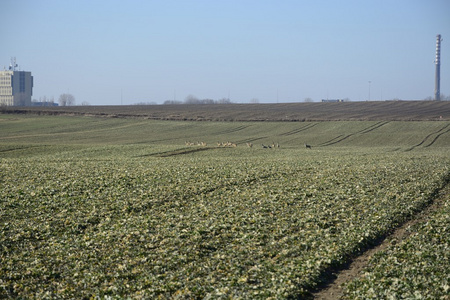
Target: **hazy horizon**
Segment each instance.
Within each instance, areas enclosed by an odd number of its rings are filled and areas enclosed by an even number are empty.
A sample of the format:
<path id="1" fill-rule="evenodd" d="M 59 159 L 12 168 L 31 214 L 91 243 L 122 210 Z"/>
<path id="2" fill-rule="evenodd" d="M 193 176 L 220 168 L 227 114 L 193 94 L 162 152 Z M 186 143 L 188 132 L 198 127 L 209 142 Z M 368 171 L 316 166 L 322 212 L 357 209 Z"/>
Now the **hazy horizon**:
<path id="1" fill-rule="evenodd" d="M 0 52 L 0 68 L 8 68 L 11 57 L 16 57 L 20 70 L 31 71 L 34 78 L 33 99 L 54 98 L 56 103 L 60 94 L 69 93 L 75 96 L 77 104 L 86 103 L 93 105 L 125 105 L 139 103 L 162 103 L 167 100 L 183 101 L 191 95 L 197 98 L 218 100 L 228 98 L 235 103 L 271 103 L 302 102 L 309 98 L 316 102 L 322 99 L 348 99 L 352 101 L 377 100 L 420 100 L 434 96 L 434 88 L 436 35 L 441 33 L 443 40 L 441 50 L 441 94 L 450 96 L 450 2 L 445 0 L 351 1 L 209 1 L 203 0 L 181 1 L 109 1 L 3 0 L 0 4 L 0 32 L 3 42 Z"/>

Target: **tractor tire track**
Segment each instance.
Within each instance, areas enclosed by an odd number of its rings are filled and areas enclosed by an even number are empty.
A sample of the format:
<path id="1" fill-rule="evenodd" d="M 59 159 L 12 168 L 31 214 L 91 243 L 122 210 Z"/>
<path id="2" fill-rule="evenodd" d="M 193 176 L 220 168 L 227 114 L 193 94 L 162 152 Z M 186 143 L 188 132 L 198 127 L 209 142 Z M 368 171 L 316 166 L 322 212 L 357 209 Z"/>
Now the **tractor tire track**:
<path id="1" fill-rule="evenodd" d="M 26 146 L 22 147 L 12 148 L 0 150 L 0 153 L 11 152 L 16 151 L 27 150 L 32 148 L 36 148 L 39 146 L 31 146 L 27 147 Z"/>
<path id="2" fill-rule="evenodd" d="M 188 154 L 203 151 L 214 149 L 218 149 L 215 147 L 199 147 L 195 148 L 187 147 L 182 147 L 184 148 L 180 148 L 172 150 L 160 152 L 158 152 L 146 154 L 134 156 L 135 158 L 148 157 L 168 157 L 172 156 Z"/>
<path id="3" fill-rule="evenodd" d="M 450 131 L 450 129 L 449 129 L 446 128 L 450 127 L 450 124 L 447 124 L 447 125 L 436 131 L 429 134 L 419 143 L 405 150 L 405 152 L 411 151 L 418 147 L 422 146 L 430 137 L 436 134 L 437 136 L 426 146 L 423 147 L 428 147 L 432 145 L 440 136 Z M 443 130 L 447 129 L 446 131 Z"/>
<path id="4" fill-rule="evenodd" d="M 410 219 L 398 227 L 390 234 L 381 238 L 378 244 L 362 253 L 347 264 L 343 266 L 338 270 L 331 270 L 328 275 L 329 281 L 325 283 L 316 290 L 312 292 L 310 299 L 326 300 L 339 299 L 343 296 L 343 285 L 359 277 L 362 273 L 372 257 L 378 252 L 384 250 L 393 243 L 398 244 L 400 243 L 414 233 L 406 230 L 416 224 L 422 222 L 426 222 L 430 214 L 439 209 L 443 204 L 446 198 L 450 197 L 450 182 L 448 176 L 446 181 L 442 187 L 437 189 L 426 206 L 414 215 L 410 217 Z"/>
<path id="5" fill-rule="evenodd" d="M 281 134 L 278 135 L 280 136 L 288 136 L 293 135 L 298 133 L 309 129 L 317 125 L 317 123 L 312 123 L 314 124 L 311 124 L 304 126 L 300 128 L 295 129 Z"/>
<path id="6" fill-rule="evenodd" d="M 239 126 L 234 128 L 227 129 L 216 133 L 216 135 L 225 134 L 234 133 L 245 129 L 251 126 L 252 125 L 241 125 L 243 126 Z"/>
<path id="7" fill-rule="evenodd" d="M 391 122 L 389 121 L 384 121 L 386 122 L 382 122 L 376 123 L 376 124 L 371 127 L 373 128 L 366 129 L 359 132 L 359 133 L 364 134 L 370 132 L 379 128 Z"/>
<path id="8" fill-rule="evenodd" d="M 438 134 L 428 145 L 424 146 L 425 147 L 429 147 L 435 143 L 438 139 L 441 136 L 445 134 L 450 132 L 450 129 L 447 129 L 447 130 L 443 132 Z"/>
<path id="9" fill-rule="evenodd" d="M 63 136 L 79 134 L 90 133 L 107 131 L 120 129 L 132 127 L 141 127 L 139 126 L 149 123 L 145 121 L 143 122 L 133 123 L 129 124 L 121 125 L 113 127 L 108 127 L 99 129 L 79 130 L 67 132 L 54 132 L 50 133 L 32 134 L 17 135 L 0 137 L 0 140 L 7 139 L 16 139 L 32 137 L 59 136 Z"/>
<path id="10" fill-rule="evenodd" d="M 336 144 L 341 142 L 353 136 L 360 134 L 365 134 L 375 130 L 389 123 L 389 121 L 381 121 L 369 126 L 370 127 L 365 128 L 354 133 L 349 134 L 344 136 L 340 135 L 328 141 L 322 143 L 316 146 L 317 147 L 324 147 Z"/>
<path id="11" fill-rule="evenodd" d="M 317 145 L 316 147 L 320 147 L 327 146 L 329 143 L 330 145 L 334 143 L 335 140 L 338 140 L 337 142 L 341 141 L 339 140 L 337 139 L 339 139 L 343 136 L 341 135 L 339 135 L 334 138 L 330 140 Z"/>

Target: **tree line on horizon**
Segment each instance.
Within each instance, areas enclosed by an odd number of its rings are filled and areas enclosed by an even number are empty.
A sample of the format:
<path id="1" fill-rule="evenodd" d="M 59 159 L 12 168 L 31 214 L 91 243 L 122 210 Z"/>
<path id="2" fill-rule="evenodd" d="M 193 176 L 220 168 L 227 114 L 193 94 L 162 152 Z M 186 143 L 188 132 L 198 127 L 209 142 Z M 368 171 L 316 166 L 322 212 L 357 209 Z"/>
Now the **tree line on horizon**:
<path id="1" fill-rule="evenodd" d="M 59 96 L 57 103 L 54 98 L 55 97 L 48 98 L 45 96 L 39 98 L 39 100 L 33 99 L 31 104 L 34 106 L 75 106 L 76 104 L 75 98 L 72 94 L 68 93 L 64 93 Z M 193 105 L 216 104 L 231 104 L 235 103 L 228 98 L 223 98 L 216 100 L 208 98 L 202 99 L 196 97 L 192 95 L 188 95 L 184 101 L 176 100 L 167 100 L 163 102 L 163 105 L 175 105 L 186 104 Z M 450 96 L 441 93 L 440 97 L 440 101 L 450 101 Z M 157 105 L 157 103 L 153 102 L 140 102 L 133 105 Z M 249 103 L 258 104 L 259 100 L 255 98 L 252 98 Z M 423 99 L 425 101 L 434 101 L 434 97 L 429 96 Z M 304 99 L 304 102 L 313 102 L 315 101 L 311 98 L 308 97 Z M 90 104 L 84 100 L 80 105 L 83 106 L 89 106 Z M 351 102 L 351 100 L 345 97 L 344 102 Z M 394 100 L 400 101 L 402 99 L 395 98 Z"/>
<path id="2" fill-rule="evenodd" d="M 186 97 L 184 101 L 172 100 L 168 100 L 164 101 L 164 105 L 185 104 L 229 104 L 234 103 L 228 98 L 223 98 L 216 100 L 207 98 L 205 99 L 200 99 L 192 95 L 190 95 Z"/>

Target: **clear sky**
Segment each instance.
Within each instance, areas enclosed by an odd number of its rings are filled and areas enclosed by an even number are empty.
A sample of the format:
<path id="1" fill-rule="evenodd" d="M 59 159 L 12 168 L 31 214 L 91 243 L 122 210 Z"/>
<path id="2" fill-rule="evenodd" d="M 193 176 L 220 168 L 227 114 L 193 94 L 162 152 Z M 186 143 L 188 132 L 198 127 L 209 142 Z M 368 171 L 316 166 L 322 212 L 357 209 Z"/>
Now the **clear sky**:
<path id="1" fill-rule="evenodd" d="M 418 100 L 434 95 L 434 87 L 436 34 L 442 34 L 441 71 L 441 94 L 450 95 L 450 1 L 446 0 L 187 0 L 120 0 L 0 0 L 0 68 L 8 68 L 11 57 L 16 57 L 20 70 L 31 71 L 34 78 L 33 99 L 54 97 L 56 101 L 61 93 L 70 93 L 75 96 L 77 104 L 84 102 L 94 105 L 115 105 L 148 102 L 162 103 L 167 100 L 183 101 L 189 94 L 201 99 L 230 98 L 232 102 L 245 103 L 257 98 L 259 103 L 280 102 L 303 102 L 306 97 L 313 100 L 347 98 L 353 101 L 390 99 Z"/>

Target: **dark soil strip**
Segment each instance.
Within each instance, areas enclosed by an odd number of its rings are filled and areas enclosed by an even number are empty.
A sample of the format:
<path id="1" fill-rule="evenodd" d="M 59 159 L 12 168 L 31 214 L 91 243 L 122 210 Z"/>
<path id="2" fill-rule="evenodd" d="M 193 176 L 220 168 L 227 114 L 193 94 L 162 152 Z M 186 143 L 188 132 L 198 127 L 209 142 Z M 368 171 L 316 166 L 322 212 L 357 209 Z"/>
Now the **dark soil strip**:
<path id="1" fill-rule="evenodd" d="M 450 129 L 447 129 L 447 130 L 438 134 L 428 145 L 424 146 L 425 147 L 429 147 L 434 144 L 441 135 L 445 134 L 450 132 Z"/>
<path id="2" fill-rule="evenodd" d="M 428 146 L 424 146 L 426 147 L 430 146 L 436 141 L 439 136 L 443 134 L 448 132 L 449 130 L 442 132 L 444 130 L 448 127 L 450 126 L 450 125 L 447 125 L 437 131 L 429 134 L 418 144 L 406 150 L 406 151 L 410 151 L 420 146 L 426 142 L 432 135 L 437 134 L 437 135 L 431 142 Z"/>
<path id="3" fill-rule="evenodd" d="M 338 135 L 340 136 L 337 136 L 330 140 L 317 145 L 316 147 L 319 147 L 326 146 L 326 145 L 335 143 L 336 140 L 341 141 L 337 139 L 343 138 L 342 137 L 342 135 Z"/>
<path id="4" fill-rule="evenodd" d="M 245 129 L 249 127 L 251 125 L 244 125 L 246 126 L 242 125 L 244 126 L 239 126 L 235 128 L 228 129 L 217 133 L 218 135 L 223 134 L 228 134 L 237 132 Z"/>
<path id="5" fill-rule="evenodd" d="M 442 206 L 445 198 L 450 197 L 450 184 L 447 180 L 447 183 L 441 190 L 436 193 L 436 198 L 432 201 L 430 205 L 420 212 L 415 217 L 398 228 L 390 235 L 385 238 L 376 246 L 366 251 L 361 255 L 357 257 L 342 269 L 328 275 L 332 279 L 318 290 L 312 294 L 314 299 L 326 300 L 339 299 L 343 294 L 342 285 L 360 276 L 371 258 L 374 254 L 385 249 L 392 244 L 397 244 L 413 233 L 407 230 L 407 228 L 421 222 L 425 222 L 430 214 L 441 206 Z"/>
<path id="6" fill-rule="evenodd" d="M 365 101 L 363 102 L 326 103 L 292 103 L 270 104 L 232 104 L 220 105 L 216 104 L 194 105 L 183 104 L 177 105 L 169 105 L 85 106 L 47 107 L 0 107 L 0 114 L 25 114 L 46 115 L 91 116 L 115 118 L 141 118 L 151 120 L 232 121 L 277 121 L 290 122 L 294 121 L 301 122 L 306 121 L 310 122 L 319 121 L 395 121 L 411 121 L 415 120 L 446 121 L 450 120 L 450 101 Z"/>
<path id="7" fill-rule="evenodd" d="M 293 135 L 306 130 L 311 128 L 317 125 L 317 123 L 313 123 L 293 130 L 280 134 L 280 136 L 286 136 Z"/>
<path id="8" fill-rule="evenodd" d="M 364 134 L 370 132 L 383 126 L 389 123 L 389 121 L 385 121 L 387 122 L 380 122 L 372 126 L 372 128 L 366 129 L 360 132 L 362 134 Z"/>
<path id="9" fill-rule="evenodd" d="M 216 104 L 194 105 L 185 104 L 175 105 L 125 105 L 91 106 L 31 107 L 0 107 L 0 114 L 24 114 L 47 115 L 85 116 L 93 116 L 109 118 L 142 118 L 150 120 L 207 121 L 280 121 L 284 122 L 303 121 L 313 122 L 320 121 L 415 121 L 423 120 L 434 121 L 447 121 L 450 117 L 450 101 L 358 101 L 356 102 L 330 103 L 291 103 L 269 104 L 232 104 L 220 105 Z"/>
<path id="10" fill-rule="evenodd" d="M 318 145 L 317 147 L 323 147 L 328 146 L 339 143 L 340 142 L 341 142 L 346 139 L 358 133 L 354 133 L 354 134 L 347 135 L 339 139 L 337 139 L 337 137 L 332 139 L 332 140 L 329 141 Z"/>
<path id="11" fill-rule="evenodd" d="M 209 150 L 213 149 L 217 149 L 216 148 L 208 147 L 203 147 L 201 148 L 186 148 L 175 150 L 163 152 L 154 153 L 136 156 L 137 157 L 146 157 L 150 156 L 159 157 L 168 157 L 172 156 L 181 155 L 192 153 Z"/>
<path id="12" fill-rule="evenodd" d="M 390 122 L 385 121 L 387 122 L 379 122 L 368 127 L 359 131 L 345 136 L 341 138 L 338 138 L 342 136 L 343 135 L 341 135 L 323 143 L 322 143 L 316 146 L 318 147 L 323 147 L 328 146 L 339 143 L 340 142 L 348 138 L 358 134 L 364 134 L 372 131 Z"/>
<path id="13" fill-rule="evenodd" d="M 21 147 L 19 148 L 12 148 L 8 149 L 0 150 L 0 153 L 5 152 L 9 152 L 14 151 L 28 149 L 32 147 Z"/>
<path id="14" fill-rule="evenodd" d="M 25 150 L 33 148 L 37 148 L 39 146 L 22 146 L 24 147 L 20 147 L 7 149 L 0 150 L 0 153 L 7 152 L 17 151 L 21 150 Z"/>

